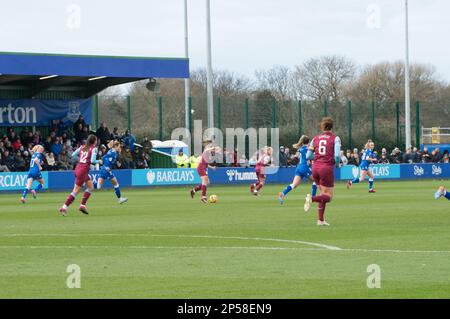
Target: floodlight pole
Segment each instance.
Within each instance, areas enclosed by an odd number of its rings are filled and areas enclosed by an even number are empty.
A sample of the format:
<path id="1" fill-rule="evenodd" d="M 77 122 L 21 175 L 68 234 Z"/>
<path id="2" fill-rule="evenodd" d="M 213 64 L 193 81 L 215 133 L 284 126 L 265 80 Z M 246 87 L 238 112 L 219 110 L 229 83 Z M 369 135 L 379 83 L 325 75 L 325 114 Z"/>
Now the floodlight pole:
<path id="1" fill-rule="evenodd" d="M 212 69 L 211 46 L 211 33 L 210 10 L 210 0 L 206 0 L 206 19 L 207 53 L 207 104 L 208 124 L 208 128 L 214 127 L 213 99 L 213 74 Z"/>
<path id="2" fill-rule="evenodd" d="M 190 111 L 189 107 L 190 87 L 190 81 L 189 77 L 184 79 L 185 89 L 185 128 L 189 128 Z M 189 58 L 188 39 L 188 11 L 187 0 L 184 0 L 184 29 L 185 51 L 185 58 L 187 59 Z"/>
<path id="3" fill-rule="evenodd" d="M 404 65 L 405 71 L 405 145 L 406 149 L 411 148 L 411 127 L 410 106 L 410 83 L 409 60 L 409 41 L 408 18 L 408 0 L 405 0 L 405 67 Z"/>

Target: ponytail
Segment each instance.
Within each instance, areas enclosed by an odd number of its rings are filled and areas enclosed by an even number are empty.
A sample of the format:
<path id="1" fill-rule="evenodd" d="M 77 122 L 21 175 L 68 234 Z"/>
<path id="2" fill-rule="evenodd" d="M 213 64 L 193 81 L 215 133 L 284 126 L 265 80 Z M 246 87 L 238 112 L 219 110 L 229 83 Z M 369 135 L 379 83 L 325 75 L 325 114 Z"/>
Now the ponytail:
<path id="1" fill-rule="evenodd" d="M 311 139 L 307 136 L 306 135 L 302 135 L 299 140 L 298 143 L 292 145 L 295 149 L 299 149 L 301 146 L 309 144 L 310 140 Z"/>

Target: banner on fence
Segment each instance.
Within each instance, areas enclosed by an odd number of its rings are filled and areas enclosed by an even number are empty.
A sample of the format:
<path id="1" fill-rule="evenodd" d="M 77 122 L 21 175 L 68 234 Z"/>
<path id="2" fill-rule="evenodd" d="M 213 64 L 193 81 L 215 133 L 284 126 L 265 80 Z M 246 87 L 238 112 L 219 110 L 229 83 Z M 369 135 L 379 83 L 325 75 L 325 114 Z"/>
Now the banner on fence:
<path id="1" fill-rule="evenodd" d="M 0 173 L 0 191 L 7 190 L 22 190 L 26 187 L 28 172 L 9 172 L 7 173 Z M 48 189 L 47 179 L 48 181 L 48 172 L 42 172 L 43 179 L 45 180 L 44 189 Z M 35 180 L 32 186 L 33 188 L 37 186 L 38 182 Z"/>
<path id="2" fill-rule="evenodd" d="M 92 99 L 63 100 L 48 100 L 30 99 L 12 100 L 0 99 L 0 126 L 45 126 L 50 124 L 52 120 L 56 119 L 58 120 L 63 119 L 65 123 L 70 125 L 77 121 L 81 114 L 87 124 L 91 124 L 92 120 Z"/>
<path id="3" fill-rule="evenodd" d="M 400 179 L 400 165 L 378 164 L 376 165 L 370 165 L 370 169 L 376 179 Z M 344 180 L 351 180 L 360 176 L 361 172 L 360 167 L 352 165 L 347 165 L 349 166 L 344 166 L 340 168 L 340 175 L 339 179 Z M 334 177 L 337 179 L 339 178 Z"/>
<path id="4" fill-rule="evenodd" d="M 172 185 L 176 185 L 197 184 L 201 181 L 196 169 L 188 169 L 177 168 L 173 169 L 157 169 L 135 170 L 132 171 L 132 186 L 153 186 Z"/>

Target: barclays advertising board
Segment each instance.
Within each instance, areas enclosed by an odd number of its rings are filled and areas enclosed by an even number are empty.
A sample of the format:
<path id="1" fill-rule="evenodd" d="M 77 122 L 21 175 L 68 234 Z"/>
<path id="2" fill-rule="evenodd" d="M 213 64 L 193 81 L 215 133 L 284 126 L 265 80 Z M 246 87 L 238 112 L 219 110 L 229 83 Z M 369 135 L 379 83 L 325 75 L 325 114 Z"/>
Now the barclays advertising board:
<path id="1" fill-rule="evenodd" d="M 375 179 L 399 179 L 401 175 L 400 165 L 380 164 L 375 165 L 370 165 L 370 169 L 374 175 Z M 349 166 L 344 166 L 340 168 L 340 175 L 339 180 L 350 180 L 360 176 L 361 172 L 360 167 L 352 165 L 347 165 Z"/>
<path id="2" fill-rule="evenodd" d="M 0 173 L 0 191 L 18 190 L 22 190 L 25 186 L 27 181 L 28 172 L 17 172 L 15 173 L 11 172 L 6 173 Z M 45 180 L 44 189 L 48 189 L 48 172 L 42 172 L 43 179 Z M 33 188 L 37 186 L 38 182 L 34 181 L 32 186 Z"/>
<path id="3" fill-rule="evenodd" d="M 180 168 L 176 169 L 156 169 L 134 170 L 132 172 L 132 186 L 152 186 L 175 185 L 184 185 L 197 184 L 201 182 L 200 178 L 196 170 L 197 169 L 183 169 Z"/>

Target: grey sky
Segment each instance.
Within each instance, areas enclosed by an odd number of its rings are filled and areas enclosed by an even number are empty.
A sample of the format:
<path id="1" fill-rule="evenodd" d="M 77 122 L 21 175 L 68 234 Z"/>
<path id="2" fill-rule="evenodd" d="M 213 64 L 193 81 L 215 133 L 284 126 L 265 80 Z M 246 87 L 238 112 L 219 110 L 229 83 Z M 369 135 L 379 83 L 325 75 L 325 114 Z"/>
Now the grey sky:
<path id="1" fill-rule="evenodd" d="M 211 0 L 212 12 L 213 66 L 252 76 L 255 70 L 268 68 L 276 64 L 292 66 L 314 56 L 330 54 L 341 54 L 349 57 L 359 64 L 374 63 L 381 61 L 403 59 L 404 49 L 404 0 Z M 2 18 L 0 22 L 0 51 L 46 52 L 183 57 L 183 0 L 131 0 L 127 1 L 87 0 L 42 0 L 38 1 L 17 0 L 5 2 L 1 6 Z M 409 0 L 410 4 L 410 60 L 434 65 L 442 79 L 450 82 L 450 44 L 448 40 L 450 32 L 450 0 Z M 205 49 L 205 0 L 189 0 L 189 25 L 191 68 L 204 66 L 206 60 Z M 78 21 L 77 8 L 81 9 Z"/>

